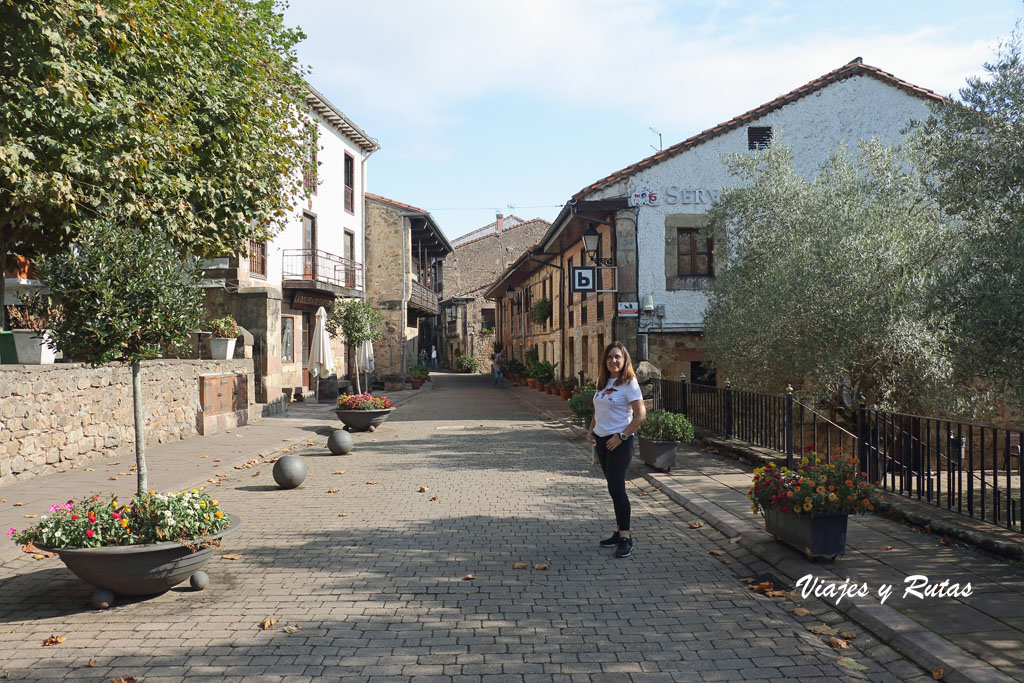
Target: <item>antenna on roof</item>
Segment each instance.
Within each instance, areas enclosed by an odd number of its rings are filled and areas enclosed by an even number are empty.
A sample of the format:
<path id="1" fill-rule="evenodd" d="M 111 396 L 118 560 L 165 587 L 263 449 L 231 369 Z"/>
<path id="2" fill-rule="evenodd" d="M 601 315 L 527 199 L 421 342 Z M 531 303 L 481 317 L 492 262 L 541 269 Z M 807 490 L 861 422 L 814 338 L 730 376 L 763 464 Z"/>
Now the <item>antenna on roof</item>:
<path id="1" fill-rule="evenodd" d="M 662 140 L 662 134 L 649 126 L 649 130 L 653 133 L 657 135 L 659 139 L 659 144 L 656 149 L 653 145 L 649 145 L 658 152 L 662 151 L 663 147 Z"/>

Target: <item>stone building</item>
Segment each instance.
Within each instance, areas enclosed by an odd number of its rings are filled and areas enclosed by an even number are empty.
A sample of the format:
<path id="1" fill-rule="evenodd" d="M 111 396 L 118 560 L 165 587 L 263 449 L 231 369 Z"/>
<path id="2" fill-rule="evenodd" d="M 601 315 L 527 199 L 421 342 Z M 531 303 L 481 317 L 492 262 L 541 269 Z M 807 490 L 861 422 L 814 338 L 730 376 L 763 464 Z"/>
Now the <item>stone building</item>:
<path id="1" fill-rule="evenodd" d="M 418 350 L 425 347 L 429 354 L 432 345 L 439 345 L 439 300 L 444 282 L 443 260 L 454 250 L 428 211 L 367 192 L 365 196 L 366 212 L 367 302 L 384 315 L 384 336 L 374 343 L 375 376 L 406 376 L 408 367 L 416 363 Z"/>
<path id="2" fill-rule="evenodd" d="M 518 326 L 536 287 L 537 260 L 547 261 L 560 279 L 554 287 L 561 311 L 552 317 L 553 324 L 566 324 L 565 332 L 550 330 L 543 343 L 552 345 L 555 358 L 565 373 L 595 375 L 599 346 L 614 339 L 624 342 L 635 359 L 648 359 L 670 378 L 684 374 L 693 381 L 720 382 L 706 362 L 700 345 L 708 290 L 716 277 L 715 239 L 702 236 L 699 231 L 706 223 L 706 212 L 722 188 L 736 182 L 722 162 L 723 153 L 756 153 L 780 133 L 793 150 L 798 172 L 811 177 L 830 152 L 843 144 L 855 151 L 858 141 L 877 138 L 888 145 L 899 141 L 910 120 L 928 116 L 928 104 L 942 97 L 857 59 L 792 91 L 588 185 L 570 199 L 541 240 L 535 253 L 501 275 L 485 294 L 486 298 L 500 303 L 498 318 L 508 316 L 514 349 L 541 339 Z M 591 228 L 601 236 L 597 264 L 582 252 L 581 238 Z M 571 293 L 572 268 L 588 267 L 581 274 L 589 291 Z"/>
<path id="3" fill-rule="evenodd" d="M 442 308 L 444 319 L 444 334 L 443 357 L 449 367 L 454 366 L 454 360 L 461 354 L 472 355 L 480 361 L 482 370 L 489 371 L 494 342 L 502 338 L 498 333 L 495 304 L 483 298 L 484 291 L 493 281 L 496 273 L 501 272 L 521 254 L 536 244 L 550 226 L 544 219 L 523 220 L 514 216 L 506 217 L 499 213 L 495 222 L 467 234 L 453 242 L 455 249 L 446 261 L 446 286 Z"/>
<path id="4" fill-rule="evenodd" d="M 206 264 L 206 312 L 211 319 L 230 314 L 252 335 L 255 394 L 258 403 L 280 403 L 286 394 L 305 393 L 315 385 L 306 368 L 316 308 L 327 307 L 337 298 L 363 298 L 365 294 L 364 269 L 364 194 L 367 158 L 378 149 L 378 144 L 322 95 L 309 86 L 307 97 L 307 125 L 310 136 L 309 167 L 303 177 L 309 196 L 298 201 L 284 230 L 269 242 L 248 244 L 248 253 L 209 260 Z M 338 377 L 345 377 L 353 368 L 354 352 L 336 338 L 333 342 Z M 331 382 L 320 385 L 336 392 L 336 383 Z"/>

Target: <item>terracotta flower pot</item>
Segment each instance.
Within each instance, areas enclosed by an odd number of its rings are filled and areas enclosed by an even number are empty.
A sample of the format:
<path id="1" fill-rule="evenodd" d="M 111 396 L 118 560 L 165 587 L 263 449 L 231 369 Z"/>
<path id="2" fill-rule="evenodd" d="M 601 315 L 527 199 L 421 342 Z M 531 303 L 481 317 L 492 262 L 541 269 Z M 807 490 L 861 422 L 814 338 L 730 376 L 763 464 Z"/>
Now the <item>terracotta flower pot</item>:
<path id="1" fill-rule="evenodd" d="M 423 385 L 424 380 L 419 378 L 411 378 L 412 389 L 415 390 L 419 389 Z"/>
<path id="2" fill-rule="evenodd" d="M 574 390 L 570 387 L 568 388 L 559 388 L 559 395 L 562 400 L 567 400 L 571 399 Z"/>

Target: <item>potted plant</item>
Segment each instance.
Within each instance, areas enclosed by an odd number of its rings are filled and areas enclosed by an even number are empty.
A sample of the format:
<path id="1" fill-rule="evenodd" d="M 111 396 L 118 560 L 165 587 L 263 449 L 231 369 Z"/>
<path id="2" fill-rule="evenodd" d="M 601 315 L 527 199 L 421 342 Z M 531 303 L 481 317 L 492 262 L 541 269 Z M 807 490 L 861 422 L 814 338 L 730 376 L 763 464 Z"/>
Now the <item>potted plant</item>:
<path id="1" fill-rule="evenodd" d="M 676 464 L 676 448 L 679 443 L 692 441 L 694 434 L 693 426 L 684 415 L 662 410 L 650 410 L 637 432 L 639 439 L 639 458 L 650 466 L 660 469 L 669 470 Z"/>
<path id="2" fill-rule="evenodd" d="M 551 317 L 553 310 L 553 304 L 550 298 L 542 298 L 532 305 L 529 314 L 530 320 L 536 324 L 542 325 Z"/>
<path id="3" fill-rule="evenodd" d="M 576 380 L 573 378 L 566 378 L 558 382 L 558 387 L 560 398 L 563 400 L 570 400 L 576 387 Z"/>
<path id="4" fill-rule="evenodd" d="M 211 357 L 215 360 L 227 360 L 233 358 L 236 341 L 240 334 L 240 330 L 235 320 L 230 314 L 221 318 L 208 320 L 207 326 L 212 334 L 210 341 Z"/>
<path id="5" fill-rule="evenodd" d="M 464 373 L 475 373 L 479 372 L 481 365 L 479 360 L 473 356 L 466 354 L 462 354 L 456 357 L 455 365 L 457 370 Z"/>
<path id="6" fill-rule="evenodd" d="M 410 373 L 412 388 L 415 390 L 420 388 L 425 380 L 429 380 L 429 371 L 427 367 L 417 365 L 410 368 Z"/>
<path id="7" fill-rule="evenodd" d="M 877 492 L 857 471 L 858 459 L 847 457 L 826 464 L 812 452 L 793 470 L 770 463 L 754 471 L 753 484 L 746 494 L 752 501 L 752 511 L 764 514 L 767 531 L 777 539 L 801 551 L 810 559 L 821 557 L 834 558 L 845 553 L 846 532 L 849 514 L 873 510 L 877 501 Z"/>
<path id="8" fill-rule="evenodd" d="M 588 425 L 593 413 L 593 401 L 596 388 L 592 381 L 587 380 L 580 388 L 575 391 L 569 401 L 572 423 L 582 426 Z"/>
<path id="9" fill-rule="evenodd" d="M 56 357 L 55 346 L 47 340 L 52 338 L 52 333 L 48 328 L 48 321 L 58 317 L 60 313 L 41 297 L 39 302 L 30 307 L 14 306 L 7 306 L 16 362 L 22 364 L 52 364 Z M 32 300 L 26 299 L 26 303 L 32 304 Z"/>
<path id="10" fill-rule="evenodd" d="M 368 393 L 360 394 L 344 394 L 339 397 L 338 407 L 334 412 L 343 423 L 347 431 L 368 431 L 372 432 L 387 419 L 395 407 L 391 400 L 386 397 L 375 397 Z"/>
<path id="11" fill-rule="evenodd" d="M 7 535 L 20 544 L 31 545 L 41 551 L 56 553 L 72 573 L 98 588 L 93 597 L 94 605 L 108 608 L 113 602 L 113 594 L 146 595 L 165 592 L 191 575 L 195 588 L 204 588 L 209 577 L 199 571 L 211 557 L 221 538 L 240 529 L 241 521 L 222 512 L 217 501 L 203 490 L 194 489 L 178 493 L 159 494 L 154 491 L 133 495 L 127 505 L 114 497 L 103 500 L 96 493 L 77 502 L 69 501 L 52 505 L 49 514 L 34 525 L 21 531 L 11 528 Z"/>

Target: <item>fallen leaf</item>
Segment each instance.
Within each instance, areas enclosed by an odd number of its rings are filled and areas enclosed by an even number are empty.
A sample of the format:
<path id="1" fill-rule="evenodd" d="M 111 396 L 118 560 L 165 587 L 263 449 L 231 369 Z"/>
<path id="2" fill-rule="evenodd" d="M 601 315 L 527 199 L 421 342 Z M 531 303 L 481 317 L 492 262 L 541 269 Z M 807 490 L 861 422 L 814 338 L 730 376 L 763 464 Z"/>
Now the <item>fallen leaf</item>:
<path id="1" fill-rule="evenodd" d="M 244 435 L 242 434 L 236 434 L 236 437 L 239 438 L 244 438 Z"/>
<path id="2" fill-rule="evenodd" d="M 436 496 L 434 496 L 429 499 L 431 501 L 437 501 L 438 499 L 438 497 Z"/>
<path id="3" fill-rule="evenodd" d="M 646 496 L 650 495 L 648 493 L 643 491 L 639 491 L 637 495 L 642 496 Z"/>
<path id="4" fill-rule="evenodd" d="M 65 642 L 67 638 L 61 635 L 52 634 L 48 638 L 43 641 L 42 646 L 51 646 L 59 644 Z"/>
<path id="5" fill-rule="evenodd" d="M 837 664 L 849 670 L 858 671 L 862 671 L 867 670 L 867 667 L 846 656 L 840 656 L 837 660 Z"/>
<path id="6" fill-rule="evenodd" d="M 806 627 L 807 631 L 820 635 L 835 635 L 839 630 L 835 628 L 823 624 L 819 625 Z"/>
<path id="7" fill-rule="evenodd" d="M 333 474 L 338 475 L 344 474 L 346 472 L 343 470 L 336 470 L 338 471 L 334 471 Z"/>
<path id="8" fill-rule="evenodd" d="M 29 519 L 33 519 L 37 517 L 37 514 L 25 514 L 27 515 L 23 515 L 23 517 Z"/>
<path id="9" fill-rule="evenodd" d="M 111 679 L 111 683 L 137 683 L 137 681 L 134 677 L 130 676 L 120 677 L 115 679 Z"/>
<path id="10" fill-rule="evenodd" d="M 115 481 L 119 478 L 116 476 L 111 476 L 107 478 L 110 480 Z"/>
<path id="11" fill-rule="evenodd" d="M 15 507 L 20 507 L 26 505 L 22 502 L 17 502 L 12 504 Z"/>
<path id="12" fill-rule="evenodd" d="M 726 554 L 725 551 L 724 551 L 716 549 L 709 551 L 709 555 L 710 554 L 714 556 L 721 556 Z"/>
<path id="13" fill-rule="evenodd" d="M 216 458 L 215 457 L 214 462 L 220 462 L 223 460 L 220 458 Z"/>
<path id="14" fill-rule="evenodd" d="M 705 522 L 701 521 L 692 521 L 690 522 L 689 523 L 689 527 L 693 529 L 697 529 L 703 527 Z"/>
<path id="15" fill-rule="evenodd" d="M 727 558 L 723 558 L 719 561 L 723 564 L 727 565 L 731 565 L 732 563 L 733 562 L 729 559 Z"/>
<path id="16" fill-rule="evenodd" d="M 88 468 L 84 468 L 84 471 L 88 472 L 90 471 L 94 471 L 94 468 L 86 467 Z"/>
<path id="17" fill-rule="evenodd" d="M 549 481 L 554 481 L 557 480 L 553 477 L 548 477 L 544 480 Z"/>
<path id="18" fill-rule="evenodd" d="M 88 666 L 91 667 L 95 667 L 96 665 L 96 663 L 94 659 L 90 658 L 88 661 Z"/>
<path id="19" fill-rule="evenodd" d="M 206 455 L 201 455 L 197 457 L 201 458 L 207 458 L 210 456 Z"/>
<path id="20" fill-rule="evenodd" d="M 849 643 L 845 640 L 832 636 L 825 641 L 830 646 L 835 649 L 845 649 L 849 648 Z"/>
<path id="21" fill-rule="evenodd" d="M 884 550 L 888 551 L 889 550 L 893 550 L 893 546 L 889 545 L 883 545 L 879 547 L 880 550 Z"/>
<path id="22" fill-rule="evenodd" d="M 773 583 L 769 582 L 763 582 L 750 587 L 751 590 L 758 593 L 764 594 L 771 590 L 774 588 Z"/>
<path id="23" fill-rule="evenodd" d="M 65 469 L 58 469 L 57 472 L 60 473 L 65 473 L 68 471 Z M 2 502 L 1 500 L 0 502 Z"/>
<path id="24" fill-rule="evenodd" d="M 257 477 L 261 475 L 262 473 L 258 471 L 251 475 L 253 477 Z"/>
<path id="25" fill-rule="evenodd" d="M 532 569 L 537 570 L 546 570 L 550 567 L 549 566 L 548 564 L 541 564 L 537 563 L 539 564 L 533 564 Z"/>
<path id="26" fill-rule="evenodd" d="M 729 539 L 729 543 L 733 544 L 737 543 L 741 540 L 741 536 L 737 536 Z"/>
<path id="27" fill-rule="evenodd" d="M 933 679 L 938 680 L 942 680 L 944 676 L 944 671 L 942 667 L 937 667 L 931 671 Z"/>
<path id="28" fill-rule="evenodd" d="M 118 475 L 121 476 L 129 476 L 129 473 L 127 472 L 119 472 Z"/>
<path id="29" fill-rule="evenodd" d="M 472 580 L 475 578 L 473 574 L 468 574 L 463 577 L 463 580 Z"/>
<path id="30" fill-rule="evenodd" d="M 341 517 L 347 517 L 348 515 L 348 513 L 339 513 L 338 516 Z"/>
<path id="31" fill-rule="evenodd" d="M 526 563 L 519 562 L 521 563 L 516 563 L 513 565 L 513 569 L 519 570 L 528 568 L 529 565 Z"/>
<path id="32" fill-rule="evenodd" d="M 741 582 L 746 584 L 750 584 L 756 582 L 756 579 L 748 577 L 746 577 L 740 579 Z"/>
<path id="33" fill-rule="evenodd" d="M 295 633 L 301 631 L 301 626 L 293 624 L 283 628 L 282 631 L 288 633 Z"/>
<path id="34" fill-rule="evenodd" d="M 120 462 L 118 461 L 116 462 L 108 462 L 107 465 L 110 466 L 115 466 L 120 464 Z"/>
<path id="35" fill-rule="evenodd" d="M 797 607 L 790 611 L 790 613 L 799 616 L 807 616 L 812 613 L 804 607 Z"/>
<path id="36" fill-rule="evenodd" d="M 5 503 L 8 501 L 5 499 L 0 499 L 0 503 Z"/>
<path id="37" fill-rule="evenodd" d="M 945 546 L 949 547 L 953 545 L 952 540 L 948 538 L 942 538 L 940 541 L 941 544 Z"/>
<path id="38" fill-rule="evenodd" d="M 239 553 L 235 553 L 233 554 L 225 554 L 221 556 L 222 559 L 231 560 L 237 560 L 242 558 L 243 554 Z"/>
<path id="39" fill-rule="evenodd" d="M 217 480 L 215 478 L 212 478 L 205 480 L 210 483 L 216 483 Z"/>
<path id="40" fill-rule="evenodd" d="M 272 628 L 276 624 L 276 620 L 272 618 L 268 617 L 263 620 L 258 624 L 261 629 L 266 630 Z"/>
<path id="41" fill-rule="evenodd" d="M 768 597 L 773 598 L 786 597 L 790 595 L 788 592 L 780 590 L 769 590 L 764 594 Z"/>
<path id="42" fill-rule="evenodd" d="M 379 482 L 375 481 L 367 481 L 366 484 L 369 485 L 375 485 Z"/>
<path id="43" fill-rule="evenodd" d="M 227 479 L 229 475 L 217 473 L 219 474 L 214 475 L 218 478 L 223 479 Z"/>
<path id="44" fill-rule="evenodd" d="M 845 632 L 840 632 L 839 635 L 842 638 L 846 640 L 851 640 L 855 639 L 857 635 L 856 632 L 847 631 Z"/>
<path id="45" fill-rule="evenodd" d="M 340 490 L 336 488 L 332 488 L 327 490 L 326 493 L 331 494 L 338 493 Z"/>
<path id="46" fill-rule="evenodd" d="M 423 493 L 429 492 L 429 488 L 426 486 L 421 486 L 418 488 L 418 492 Z"/>

